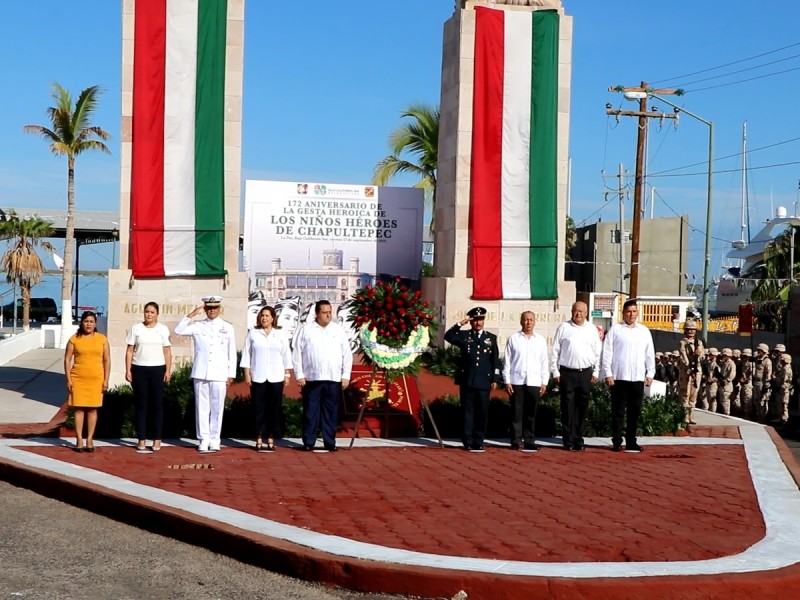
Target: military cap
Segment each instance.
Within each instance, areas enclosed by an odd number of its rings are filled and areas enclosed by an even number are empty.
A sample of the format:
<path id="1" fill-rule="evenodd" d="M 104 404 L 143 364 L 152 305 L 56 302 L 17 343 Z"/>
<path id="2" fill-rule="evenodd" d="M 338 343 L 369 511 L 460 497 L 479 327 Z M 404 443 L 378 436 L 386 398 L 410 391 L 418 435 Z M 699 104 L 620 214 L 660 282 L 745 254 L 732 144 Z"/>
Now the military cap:
<path id="1" fill-rule="evenodd" d="M 219 308 L 223 299 L 221 296 L 213 295 L 205 296 L 201 298 L 205 308 Z"/>
<path id="2" fill-rule="evenodd" d="M 741 356 L 741 350 L 739 349 L 734 349 L 732 352 L 733 357 L 737 358 Z"/>
<path id="3" fill-rule="evenodd" d="M 792 358 L 790 354 L 785 353 L 781 355 L 781 361 L 785 363 L 790 363 L 792 362 Z"/>
<path id="4" fill-rule="evenodd" d="M 697 325 L 695 320 L 693 319 L 687 319 L 684 324 L 684 330 L 691 330 L 689 329 L 697 330 Z"/>
<path id="5" fill-rule="evenodd" d="M 718 349 L 714 347 L 713 347 L 709 349 L 709 354 L 713 356 L 718 356 L 720 353 Z"/>
<path id="6" fill-rule="evenodd" d="M 656 358 L 661 358 L 663 355 L 663 353 L 661 352 L 656 352 L 655 355 Z"/>
<path id="7" fill-rule="evenodd" d="M 679 351 L 677 350 L 675 350 L 670 354 L 674 357 L 679 357 L 680 355 Z"/>
<path id="8" fill-rule="evenodd" d="M 467 316 L 472 320 L 482 320 L 486 318 L 487 311 L 484 307 L 478 306 L 471 309 L 467 312 Z"/>
<path id="9" fill-rule="evenodd" d="M 732 356 L 732 350 L 729 348 L 723 348 L 723 349 L 721 352 L 722 355 L 730 357 Z"/>
<path id="10" fill-rule="evenodd" d="M 742 350 L 742 356 L 752 357 L 752 351 L 750 348 L 746 348 Z"/>
<path id="11" fill-rule="evenodd" d="M 761 352 L 768 353 L 769 349 L 768 345 L 764 343 L 761 343 L 757 345 L 756 350 Z"/>
<path id="12" fill-rule="evenodd" d="M 774 351 L 779 352 L 782 354 L 786 352 L 786 348 L 784 344 L 775 344 Z"/>

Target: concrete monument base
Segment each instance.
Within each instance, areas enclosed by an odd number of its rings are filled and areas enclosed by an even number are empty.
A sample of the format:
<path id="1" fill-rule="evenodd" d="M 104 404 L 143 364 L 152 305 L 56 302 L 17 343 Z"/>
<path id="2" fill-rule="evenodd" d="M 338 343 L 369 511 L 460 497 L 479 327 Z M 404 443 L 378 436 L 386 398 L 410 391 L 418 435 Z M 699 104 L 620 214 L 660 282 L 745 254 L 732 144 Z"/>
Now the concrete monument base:
<path id="1" fill-rule="evenodd" d="M 111 348 L 111 386 L 124 384 L 126 339 L 129 330 L 134 324 L 143 320 L 143 310 L 146 303 L 152 301 L 158 303 L 160 308 L 159 321 L 173 331 L 180 319 L 201 304 L 200 298 L 207 295 L 219 295 L 223 297 L 222 318 L 234 324 L 237 347 L 241 347 L 245 339 L 248 295 L 248 279 L 246 273 L 230 273 L 226 280 L 188 277 L 172 277 L 168 279 L 132 279 L 130 269 L 114 269 L 109 271 L 109 294 L 107 334 Z M 191 338 L 171 335 L 173 364 L 178 365 L 191 360 L 193 356 Z"/>

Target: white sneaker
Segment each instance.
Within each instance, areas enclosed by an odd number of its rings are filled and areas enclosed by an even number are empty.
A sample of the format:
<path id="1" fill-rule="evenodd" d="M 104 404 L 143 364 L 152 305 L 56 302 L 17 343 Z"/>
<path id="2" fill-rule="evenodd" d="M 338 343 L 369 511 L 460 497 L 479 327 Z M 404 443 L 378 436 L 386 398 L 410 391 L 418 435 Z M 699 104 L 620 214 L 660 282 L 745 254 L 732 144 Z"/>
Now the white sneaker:
<path id="1" fill-rule="evenodd" d="M 202 440 L 199 445 L 197 450 L 201 453 L 205 453 L 209 452 L 209 447 L 208 442 Z"/>
<path id="2" fill-rule="evenodd" d="M 209 446 L 208 450 L 211 452 L 216 452 L 220 451 L 220 444 L 221 443 L 217 442 L 216 443 L 212 442 Z"/>

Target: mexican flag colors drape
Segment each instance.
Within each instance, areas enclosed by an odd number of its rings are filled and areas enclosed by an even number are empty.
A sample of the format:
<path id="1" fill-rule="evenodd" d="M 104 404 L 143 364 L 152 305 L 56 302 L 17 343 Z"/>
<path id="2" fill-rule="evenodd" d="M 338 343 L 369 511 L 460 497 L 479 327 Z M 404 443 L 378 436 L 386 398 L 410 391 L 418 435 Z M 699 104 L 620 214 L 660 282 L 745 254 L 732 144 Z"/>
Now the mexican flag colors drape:
<path id="1" fill-rule="evenodd" d="M 471 265 L 474 299 L 551 299 L 557 297 L 557 147 L 559 36 L 560 17 L 556 11 L 525 12 L 476 7 L 472 158 L 470 212 Z"/>
<path id="2" fill-rule="evenodd" d="M 134 277 L 195 276 L 220 276 L 224 274 L 224 173 L 223 156 L 224 98 L 227 0 L 135 0 L 131 198 L 131 263 Z"/>

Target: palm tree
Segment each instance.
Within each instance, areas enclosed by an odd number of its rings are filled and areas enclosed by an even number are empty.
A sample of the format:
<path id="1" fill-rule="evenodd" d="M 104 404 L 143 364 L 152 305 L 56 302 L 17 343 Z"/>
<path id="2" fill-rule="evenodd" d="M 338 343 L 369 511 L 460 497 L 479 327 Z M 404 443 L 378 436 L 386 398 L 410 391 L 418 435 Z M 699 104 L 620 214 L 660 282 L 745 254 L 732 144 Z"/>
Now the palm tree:
<path id="1" fill-rule="evenodd" d="M 91 124 L 92 117 L 97 105 L 97 99 L 100 93 L 99 87 L 95 85 L 84 89 L 74 103 L 69 92 L 56 82 L 52 86 L 52 98 L 55 104 L 47 109 L 51 127 L 36 125 L 27 125 L 23 128 L 25 132 L 40 135 L 49 145 L 50 151 L 54 154 L 67 157 L 68 173 L 67 200 L 67 212 L 61 299 L 61 313 L 62 327 L 61 346 L 65 347 L 72 328 L 72 300 L 71 302 L 75 203 L 74 193 L 75 157 L 85 151 L 97 150 L 110 155 L 110 151 L 104 141 L 109 139 L 109 134 L 101 128 Z"/>
<path id="2" fill-rule="evenodd" d="M 15 212 L 11 211 L 8 215 L 6 220 L 0 222 L 0 239 L 10 240 L 11 247 L 0 257 L 0 263 L 6 274 L 7 282 L 17 284 L 22 291 L 23 309 L 23 329 L 28 331 L 30 319 L 30 299 L 32 286 L 40 282 L 45 269 L 43 264 L 35 249 L 41 247 L 49 251 L 53 251 L 53 246 L 42 239 L 52 235 L 51 222 L 43 220 L 38 217 L 27 217 L 20 219 Z"/>
<path id="3" fill-rule="evenodd" d="M 576 237 L 577 233 L 575 223 L 571 216 L 566 216 L 565 237 L 565 260 L 570 260 L 572 251 L 576 247 L 577 243 Z"/>
<path id="4" fill-rule="evenodd" d="M 435 207 L 440 113 L 439 108 L 420 103 L 406 108 L 401 114 L 401 118 L 411 119 L 402 123 L 389 135 L 389 144 L 392 154 L 382 159 L 374 168 L 372 183 L 376 185 L 385 185 L 396 175 L 409 173 L 421 178 L 413 187 L 424 189 L 427 208 L 431 208 L 431 233 L 434 228 L 434 216 Z"/>
<path id="5" fill-rule="evenodd" d="M 747 278 L 762 279 L 751 292 L 751 301 L 756 302 L 761 302 L 779 299 L 782 295 L 786 295 L 790 283 L 789 278 L 791 272 L 797 273 L 797 264 L 792 270 L 790 258 L 793 235 L 796 248 L 799 240 L 794 227 L 789 227 L 766 245 L 764 252 L 764 261 L 747 274 Z"/>

